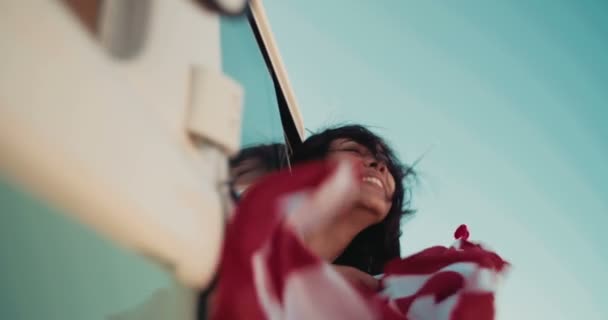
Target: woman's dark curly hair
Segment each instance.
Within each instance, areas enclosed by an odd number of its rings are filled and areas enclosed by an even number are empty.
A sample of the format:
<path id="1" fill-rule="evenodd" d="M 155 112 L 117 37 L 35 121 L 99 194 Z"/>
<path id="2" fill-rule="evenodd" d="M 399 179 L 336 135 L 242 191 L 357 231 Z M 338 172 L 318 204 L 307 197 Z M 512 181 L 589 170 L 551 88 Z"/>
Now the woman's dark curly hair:
<path id="1" fill-rule="evenodd" d="M 229 159 L 229 165 L 231 169 L 237 166 L 241 163 L 247 160 L 254 160 L 258 163 L 258 168 L 269 172 L 279 170 L 285 167 L 287 162 L 287 152 L 285 144 L 281 143 L 272 143 L 270 144 L 263 144 L 247 147 L 242 149 L 233 157 Z"/>
<path id="2" fill-rule="evenodd" d="M 323 159 L 328 155 L 331 143 L 337 139 L 348 139 L 367 147 L 371 152 L 375 152 L 377 157 L 386 160 L 386 164 L 395 181 L 395 190 L 390 211 L 383 221 L 365 229 L 355 237 L 345 250 L 334 262 L 335 264 L 351 266 L 372 275 L 382 273 L 385 263 L 392 259 L 400 256 L 401 218 L 414 212 L 410 207 L 411 201 L 411 188 L 408 182 L 415 174 L 412 167 L 402 164 L 384 140 L 363 126 L 357 125 L 347 125 L 327 129 L 311 136 L 293 150 L 293 164 L 302 162 Z"/>

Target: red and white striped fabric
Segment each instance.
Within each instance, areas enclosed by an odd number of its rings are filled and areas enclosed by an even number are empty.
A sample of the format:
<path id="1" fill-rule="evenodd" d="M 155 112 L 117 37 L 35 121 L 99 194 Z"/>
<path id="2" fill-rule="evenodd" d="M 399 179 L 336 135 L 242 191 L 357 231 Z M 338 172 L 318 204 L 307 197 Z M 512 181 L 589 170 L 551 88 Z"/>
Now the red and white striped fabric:
<path id="1" fill-rule="evenodd" d="M 456 232 L 457 242 L 451 247 L 433 247 L 406 258 L 394 260 L 387 265 L 381 280 L 382 292 L 368 292 L 352 286 L 329 264 L 311 253 L 301 240 L 306 233 L 326 223 L 351 201 L 359 180 L 359 173 L 349 164 L 316 163 L 297 168 L 291 172 L 276 173 L 247 191 L 227 229 L 217 289 L 211 319 L 294 319 L 350 319 L 441 320 L 494 320 L 494 294 L 499 279 L 509 265 L 496 254 L 468 241 L 468 232 L 463 225 Z"/>

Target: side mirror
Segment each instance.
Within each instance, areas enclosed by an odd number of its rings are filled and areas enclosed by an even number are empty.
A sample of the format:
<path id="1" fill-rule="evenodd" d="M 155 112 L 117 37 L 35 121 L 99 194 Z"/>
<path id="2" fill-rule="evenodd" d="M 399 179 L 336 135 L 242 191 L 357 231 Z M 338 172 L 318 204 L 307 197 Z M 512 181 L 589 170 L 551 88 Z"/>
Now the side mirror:
<path id="1" fill-rule="evenodd" d="M 239 16 L 244 14 L 247 8 L 249 0 L 197 0 L 197 2 L 211 10 L 215 11 L 222 15 L 229 16 Z"/>

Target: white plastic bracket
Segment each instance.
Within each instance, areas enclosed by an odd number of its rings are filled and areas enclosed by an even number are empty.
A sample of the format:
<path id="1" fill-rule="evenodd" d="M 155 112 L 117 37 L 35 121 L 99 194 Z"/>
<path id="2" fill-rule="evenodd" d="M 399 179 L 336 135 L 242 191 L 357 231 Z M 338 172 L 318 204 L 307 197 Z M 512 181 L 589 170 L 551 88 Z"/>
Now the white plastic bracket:
<path id="1" fill-rule="evenodd" d="M 237 82 L 218 72 L 197 66 L 192 68 L 190 108 L 187 120 L 187 129 L 189 134 L 206 142 L 216 145 L 227 155 L 235 154 L 240 149 L 241 118 L 243 99 L 243 89 Z"/>

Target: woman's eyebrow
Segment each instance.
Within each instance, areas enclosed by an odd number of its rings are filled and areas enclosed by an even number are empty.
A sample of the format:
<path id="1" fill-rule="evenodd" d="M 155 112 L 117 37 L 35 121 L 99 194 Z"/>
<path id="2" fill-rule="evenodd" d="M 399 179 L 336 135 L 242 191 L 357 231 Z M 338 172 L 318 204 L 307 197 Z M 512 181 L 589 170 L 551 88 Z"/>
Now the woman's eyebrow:
<path id="1" fill-rule="evenodd" d="M 381 155 L 388 158 L 387 150 L 380 144 L 377 144 L 375 150 L 376 148 L 375 152 L 376 154 Z"/>
<path id="2" fill-rule="evenodd" d="M 377 152 L 375 156 L 378 160 L 385 162 L 385 164 L 389 165 L 391 162 L 390 157 L 384 152 Z"/>

